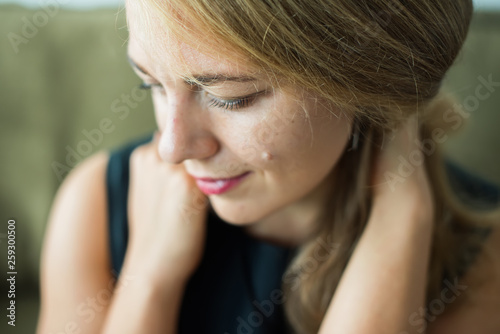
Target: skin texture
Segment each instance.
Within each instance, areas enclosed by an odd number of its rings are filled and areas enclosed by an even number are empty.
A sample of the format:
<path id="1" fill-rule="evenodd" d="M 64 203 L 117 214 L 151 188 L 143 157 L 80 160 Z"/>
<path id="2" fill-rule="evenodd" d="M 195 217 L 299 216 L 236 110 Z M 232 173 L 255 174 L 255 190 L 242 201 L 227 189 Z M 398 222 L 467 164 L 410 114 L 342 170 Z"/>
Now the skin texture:
<path id="1" fill-rule="evenodd" d="M 89 159 L 73 171 L 60 191 L 50 218 L 50 229 L 45 243 L 42 278 L 42 306 L 38 333 L 59 332 L 74 320 L 83 333 L 177 333 L 176 322 L 186 281 L 196 267 L 203 251 L 206 205 L 201 205 L 187 220 L 179 215 L 178 207 L 193 208 L 193 200 L 203 204 L 205 198 L 187 172 L 200 176 L 231 176 L 250 169 L 254 174 L 241 187 L 221 196 L 210 196 L 211 203 L 219 215 L 230 223 L 240 225 L 258 237 L 285 244 L 298 244 L 308 233 L 312 219 L 319 210 L 326 182 L 347 142 L 349 121 L 307 92 L 275 89 L 271 94 L 262 94 L 243 114 L 209 107 L 209 96 L 170 73 L 199 74 L 207 70 L 226 73 L 260 75 L 242 66 L 245 62 L 229 63 L 182 46 L 179 50 L 188 62 L 179 64 L 176 57 L 162 57 L 146 52 L 134 36 L 134 18 L 132 14 L 129 21 L 131 28 L 130 57 L 155 78 L 137 72 L 148 83 L 160 82 L 164 89 L 155 88 L 154 98 L 160 135 L 152 142 L 135 150 L 131 158 L 131 180 L 129 196 L 130 240 L 119 283 L 125 283 L 123 289 L 114 289 L 112 299 L 104 304 L 92 321 L 75 317 L 74 311 L 89 296 L 95 296 L 109 287 L 110 273 L 104 181 L 107 156 L 102 153 Z M 410 120 L 399 136 L 378 159 L 374 181 L 375 205 L 368 224 L 331 303 L 319 333 L 383 333 L 396 332 L 421 333 L 418 327 L 409 327 L 408 316 L 423 305 L 424 286 L 432 226 L 429 222 L 433 210 L 425 171 L 420 167 L 394 191 L 383 185 L 385 171 L 397 171 L 399 154 L 405 156 L 419 148 L 414 143 L 416 125 Z M 488 304 L 482 299 L 471 305 L 475 312 L 465 309 L 433 323 L 428 333 L 470 333 L 474 331 L 497 333 L 498 324 L 487 323 L 499 310 L 497 300 Z M 232 84 L 209 88 L 208 93 L 226 99 L 268 89 L 268 83 L 261 81 Z M 475 269 L 483 277 L 489 277 L 484 258 Z M 489 296 L 498 295 L 498 286 L 490 284 L 487 290 L 477 291 Z M 303 107 L 312 118 L 303 118 Z M 73 268 L 61 275 L 59 268 Z M 479 312 L 481 305 L 492 313 Z M 331 110 L 341 118 L 329 117 Z M 162 47 L 178 47 L 177 42 Z M 267 159 L 262 157 L 263 151 L 270 154 Z M 498 234 L 491 242 L 498 244 Z"/>
<path id="2" fill-rule="evenodd" d="M 349 139 L 351 121 L 343 114 L 308 92 L 296 88 L 292 89 L 284 83 L 279 87 L 274 87 L 258 72 L 244 66 L 242 62 L 231 62 L 214 54 L 206 55 L 187 45 L 158 34 L 154 50 L 148 48 L 151 44 L 141 42 L 135 11 L 128 11 L 130 32 L 129 57 L 141 70 L 136 69 L 137 74 L 147 83 L 155 85 L 152 90 L 156 118 L 160 134 L 158 152 L 162 162 L 183 165 L 187 173 L 201 177 L 228 177 L 251 171 L 251 175 L 237 187 L 223 194 L 209 196 L 210 204 L 221 218 L 229 223 L 241 226 L 249 233 L 259 238 L 285 245 L 296 245 L 304 241 L 311 230 L 314 219 L 320 212 L 322 201 L 331 182 L 323 182 L 331 175 Z M 209 74 L 256 77 L 254 81 L 241 82 L 221 81 L 207 87 L 188 86 L 183 77 Z M 258 92 L 247 106 L 233 111 L 210 105 L 213 97 L 230 100 Z"/>

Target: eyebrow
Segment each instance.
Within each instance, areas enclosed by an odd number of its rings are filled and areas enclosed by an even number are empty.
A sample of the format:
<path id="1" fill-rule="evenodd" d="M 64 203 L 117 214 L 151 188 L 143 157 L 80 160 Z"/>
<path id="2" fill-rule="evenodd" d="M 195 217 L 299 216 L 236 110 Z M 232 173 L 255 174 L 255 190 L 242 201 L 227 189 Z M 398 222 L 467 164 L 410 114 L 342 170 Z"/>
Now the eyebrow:
<path id="1" fill-rule="evenodd" d="M 193 75 L 194 80 L 188 78 L 184 78 L 185 82 L 190 85 L 194 85 L 198 83 L 201 83 L 208 86 L 227 81 L 236 82 L 246 82 L 257 81 L 258 79 L 254 77 L 245 75 L 241 76 L 234 76 L 222 74 L 207 74 L 205 75 Z M 129 62 L 132 67 L 137 69 L 140 72 L 148 76 L 152 77 L 146 70 L 139 65 L 129 56 L 127 56 Z"/>

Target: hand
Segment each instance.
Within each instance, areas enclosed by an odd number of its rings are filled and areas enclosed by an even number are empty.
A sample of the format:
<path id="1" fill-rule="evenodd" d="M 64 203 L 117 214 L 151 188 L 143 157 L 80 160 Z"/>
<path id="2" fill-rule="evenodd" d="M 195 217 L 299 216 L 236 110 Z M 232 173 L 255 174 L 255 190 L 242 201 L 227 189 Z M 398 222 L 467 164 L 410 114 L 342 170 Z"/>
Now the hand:
<path id="1" fill-rule="evenodd" d="M 129 230 L 129 246 L 130 258 L 126 260 L 130 266 L 160 279 L 175 276 L 185 279 L 189 278 L 201 262 L 205 243 L 208 199 L 198 188 L 194 180 L 185 170 L 183 164 L 174 165 L 161 161 L 158 152 L 158 145 L 159 133 L 156 133 L 152 141 L 135 149 L 130 158 L 130 182 L 128 204 Z"/>
<path id="2" fill-rule="evenodd" d="M 422 150 L 419 132 L 419 124 L 417 115 L 412 115 L 402 126 L 393 133 L 393 137 L 381 150 L 377 150 L 374 157 L 375 161 L 371 182 L 373 189 L 373 207 L 378 210 L 381 206 L 384 212 L 393 212 L 397 210 L 403 212 L 409 210 L 415 211 L 424 219 L 432 221 L 434 213 L 432 190 L 426 171 L 424 160 L 428 158 Z"/>
<path id="3" fill-rule="evenodd" d="M 424 155 L 419 146 L 418 123 L 416 117 L 412 117 L 395 132 L 394 137 L 383 150 L 375 149 L 373 172 L 371 176 L 371 184 L 373 191 L 373 201 L 369 219 L 363 232 L 358 241 L 340 280 L 320 328 L 319 333 L 399 333 L 403 330 L 414 332 L 407 318 L 413 311 L 424 308 L 433 229 L 433 207 L 431 187 L 425 171 L 423 160 Z M 355 317 L 346 317 L 346 314 L 361 314 L 364 321 L 360 321 Z M 402 158 L 408 161 L 407 171 L 402 166 Z"/>

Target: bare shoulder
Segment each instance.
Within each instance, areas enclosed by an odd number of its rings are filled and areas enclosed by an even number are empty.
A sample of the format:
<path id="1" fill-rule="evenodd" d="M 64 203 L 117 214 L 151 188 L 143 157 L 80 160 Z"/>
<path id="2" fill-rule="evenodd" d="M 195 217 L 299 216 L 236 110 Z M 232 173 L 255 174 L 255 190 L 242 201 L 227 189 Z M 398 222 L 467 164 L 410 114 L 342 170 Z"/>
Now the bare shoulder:
<path id="1" fill-rule="evenodd" d="M 500 295 L 500 227 L 495 227 L 483 245 L 483 249 L 474 263 L 469 269 L 460 283 L 464 288 L 463 295 L 457 298 L 466 298 L 463 304 L 449 313 L 445 312 L 434 321 L 429 323 L 427 334 L 466 334 L 471 333 L 494 334 L 500 333 Z"/>
<path id="2" fill-rule="evenodd" d="M 51 209 L 45 234 L 41 260 L 40 286 L 41 290 L 41 306 L 37 333 L 66 332 L 77 332 L 84 333 L 97 332 L 104 318 L 113 285 L 107 241 L 108 232 L 107 227 L 106 170 L 109 156 L 105 151 L 99 152 L 88 158 L 70 172 L 58 190 Z"/>

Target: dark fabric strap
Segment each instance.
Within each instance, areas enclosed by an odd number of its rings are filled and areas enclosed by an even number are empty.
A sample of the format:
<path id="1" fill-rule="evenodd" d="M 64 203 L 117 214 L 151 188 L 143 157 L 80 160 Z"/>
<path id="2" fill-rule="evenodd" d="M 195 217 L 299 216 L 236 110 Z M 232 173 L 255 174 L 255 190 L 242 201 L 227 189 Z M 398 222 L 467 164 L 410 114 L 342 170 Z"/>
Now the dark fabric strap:
<path id="1" fill-rule="evenodd" d="M 109 246 L 111 258 L 113 274 L 118 278 L 124 259 L 127 246 L 128 238 L 127 200 L 128 196 L 129 180 L 129 163 L 130 155 L 136 147 L 151 141 L 152 134 L 121 146 L 111 151 L 106 173 L 106 180 L 108 207 L 108 216 Z"/>

